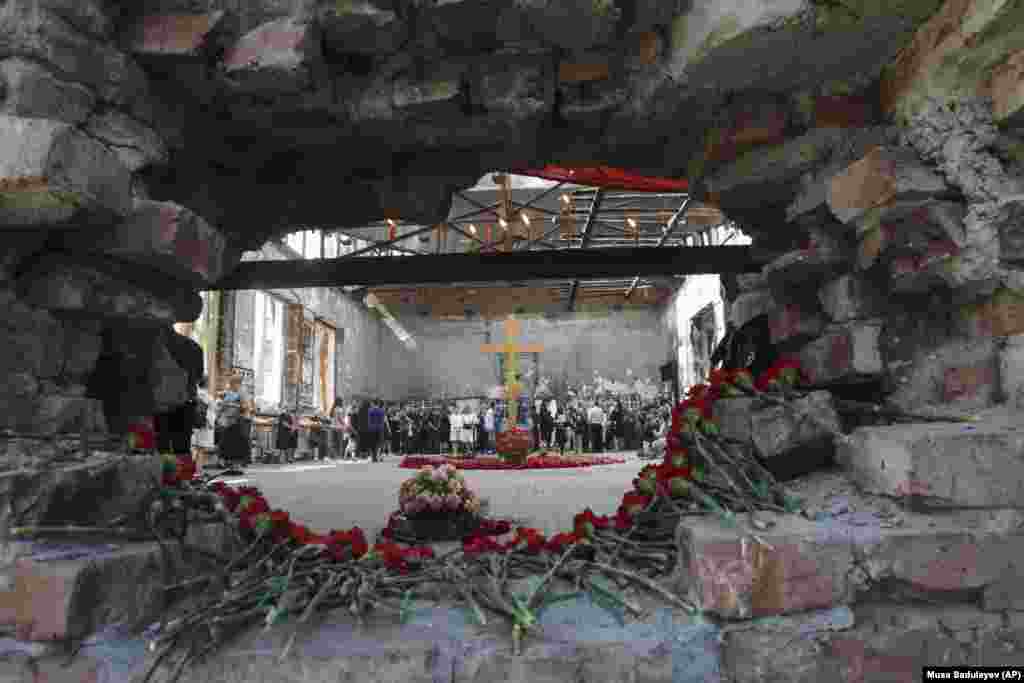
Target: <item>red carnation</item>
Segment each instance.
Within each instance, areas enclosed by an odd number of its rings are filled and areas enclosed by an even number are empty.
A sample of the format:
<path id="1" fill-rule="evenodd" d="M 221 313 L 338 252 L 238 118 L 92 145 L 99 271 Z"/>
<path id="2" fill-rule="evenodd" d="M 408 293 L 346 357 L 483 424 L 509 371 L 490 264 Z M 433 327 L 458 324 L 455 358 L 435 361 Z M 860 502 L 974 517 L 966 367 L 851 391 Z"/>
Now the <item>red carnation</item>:
<path id="1" fill-rule="evenodd" d="M 365 555 L 370 550 L 364 532 L 357 526 L 350 529 L 352 552 L 354 557 L 358 559 Z"/>
<path id="2" fill-rule="evenodd" d="M 606 516 L 599 517 L 594 514 L 592 510 L 588 507 L 582 513 L 578 513 L 574 518 L 574 531 L 575 535 L 581 538 L 589 537 L 594 533 L 595 529 L 603 529 L 608 528 L 610 521 Z"/>
<path id="3" fill-rule="evenodd" d="M 578 542 L 580 539 L 575 533 L 558 533 L 547 542 L 546 549 L 554 553 L 563 552 L 570 546 Z"/>

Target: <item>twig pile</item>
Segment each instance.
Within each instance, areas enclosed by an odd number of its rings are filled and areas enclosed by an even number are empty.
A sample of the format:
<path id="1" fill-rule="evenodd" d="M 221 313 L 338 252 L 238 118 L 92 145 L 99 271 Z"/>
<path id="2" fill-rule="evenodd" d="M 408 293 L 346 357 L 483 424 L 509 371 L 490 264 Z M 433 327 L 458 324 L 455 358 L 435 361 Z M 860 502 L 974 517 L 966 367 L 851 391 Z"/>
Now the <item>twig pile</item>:
<path id="1" fill-rule="evenodd" d="M 168 602 L 184 593 L 194 598 L 186 614 L 158 625 L 149 643 L 155 655 L 143 681 L 148 683 L 159 668 L 168 667 L 175 682 L 187 666 L 210 654 L 238 633 L 261 622 L 267 629 L 290 620 L 291 634 L 279 657 L 288 657 L 299 635 L 315 615 L 343 608 L 361 625 L 371 612 L 395 614 L 402 622 L 411 616 L 416 589 L 435 582 L 453 587 L 479 623 L 487 624 L 488 612 L 510 621 L 515 652 L 521 652 L 522 638 L 538 629 L 541 613 L 550 605 L 585 594 L 621 619 L 640 616 L 643 610 L 621 593 L 631 585 L 654 594 L 664 603 L 695 613 L 700 609 L 661 586 L 657 580 L 678 571 L 689 554 L 683 546 L 685 522 L 689 516 L 712 513 L 735 525 L 735 513 L 770 510 L 789 513 L 800 506 L 752 455 L 736 448 L 718 434 L 709 409 L 715 398 L 737 392 L 764 394 L 744 377 L 733 374 L 715 377 L 676 408 L 664 463 L 645 466 L 614 516 L 597 516 L 588 509 L 576 516 L 573 531 L 547 538 L 535 529 L 490 523 L 491 531 L 464 539 L 461 547 L 437 557 L 429 546 L 401 546 L 388 539 L 370 547 L 359 528 L 319 535 L 291 521 L 285 511 L 272 511 L 257 489 L 197 482 L 186 467 L 174 488 L 165 483 L 149 505 L 146 531 L 160 542 L 170 567 L 170 542 L 184 545 L 188 524 L 216 521 L 226 524 L 241 550 L 232 558 L 220 558 L 218 570 L 188 582 L 165 586 Z M 552 591 L 554 578 L 567 582 L 574 590 L 559 595 Z M 46 534 L 47 529 L 12 529 L 14 537 Z M 767 547 L 752 530 L 747 533 Z M 771 398 L 788 403 L 786 396 Z"/>

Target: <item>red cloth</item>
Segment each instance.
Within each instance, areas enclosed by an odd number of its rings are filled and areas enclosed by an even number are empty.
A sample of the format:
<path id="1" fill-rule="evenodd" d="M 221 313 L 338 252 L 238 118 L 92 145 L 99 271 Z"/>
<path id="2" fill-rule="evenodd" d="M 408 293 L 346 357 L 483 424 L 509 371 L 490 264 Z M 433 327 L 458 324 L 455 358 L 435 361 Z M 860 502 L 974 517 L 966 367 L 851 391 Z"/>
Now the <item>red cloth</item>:
<path id="1" fill-rule="evenodd" d="M 139 422 L 131 425 L 128 427 L 128 433 L 134 436 L 132 448 L 148 450 L 156 447 L 156 434 L 154 420 L 153 418 L 146 418 Z"/>
<path id="2" fill-rule="evenodd" d="M 511 172 L 515 174 L 583 185 L 646 192 L 685 192 L 690 189 L 687 179 L 679 179 L 652 177 L 631 173 L 622 169 L 604 166 L 571 168 L 551 165 L 547 165 L 539 169 L 516 169 Z"/>

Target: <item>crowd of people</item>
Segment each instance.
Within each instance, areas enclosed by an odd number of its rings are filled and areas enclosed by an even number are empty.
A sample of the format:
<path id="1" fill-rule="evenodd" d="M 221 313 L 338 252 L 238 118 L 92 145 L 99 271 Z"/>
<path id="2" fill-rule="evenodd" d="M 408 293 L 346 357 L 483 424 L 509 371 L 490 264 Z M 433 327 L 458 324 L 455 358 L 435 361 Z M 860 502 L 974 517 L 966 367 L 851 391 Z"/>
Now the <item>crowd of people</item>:
<path id="1" fill-rule="evenodd" d="M 328 414 L 305 418 L 318 428 L 310 429 L 308 443 L 315 459 L 369 459 L 378 462 L 383 455 L 437 454 L 458 457 L 495 453 L 496 435 L 507 428 L 505 402 L 484 400 L 442 401 L 431 406 L 413 402 L 386 403 L 380 400 L 344 401 L 337 397 Z M 164 341 L 178 365 L 186 370 L 189 401 L 167 413 L 154 416 L 152 428 L 156 448 L 162 452 L 193 453 L 200 471 L 214 451 L 223 463 L 238 468 L 251 462 L 254 403 L 243 396 L 241 375 L 230 376 L 227 389 L 216 396 L 212 395 L 202 374 L 202 349 L 192 340 L 167 329 Z M 529 425 L 533 448 L 566 452 L 638 451 L 641 455 L 659 454 L 671 422 L 671 400 L 664 396 L 631 410 L 615 397 L 570 394 L 564 398 L 550 396 L 536 399 L 517 420 L 520 427 Z M 761 371 L 773 361 L 778 351 L 770 344 L 767 316 L 759 316 L 737 329 L 730 325 L 712 357 L 712 367 L 722 365 Z M 299 417 L 285 409 L 278 412 L 275 422 L 274 450 L 288 454 L 285 459 L 294 459 L 298 447 Z"/>
<path id="2" fill-rule="evenodd" d="M 500 401 L 478 401 L 476 410 L 468 401 L 460 408 L 454 403 L 429 406 L 409 402 L 386 404 L 379 400 L 348 404 L 338 400 L 331 410 L 327 447 L 321 457 L 377 460 L 386 455 L 434 454 L 460 457 L 496 453 L 496 435 L 505 429 L 507 418 L 504 403 Z M 669 424 L 671 405 L 668 399 L 650 402 L 634 410 L 625 407 L 621 400 L 565 401 L 550 398 L 534 401 L 528 422 L 534 448 L 571 452 L 640 451 L 665 435 Z"/>

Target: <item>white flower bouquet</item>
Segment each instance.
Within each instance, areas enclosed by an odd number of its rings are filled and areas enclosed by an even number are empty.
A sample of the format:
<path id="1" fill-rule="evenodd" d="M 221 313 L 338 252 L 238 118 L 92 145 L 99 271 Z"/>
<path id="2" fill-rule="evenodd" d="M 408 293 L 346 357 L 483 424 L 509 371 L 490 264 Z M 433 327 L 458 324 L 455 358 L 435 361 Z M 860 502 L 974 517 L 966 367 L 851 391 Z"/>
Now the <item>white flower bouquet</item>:
<path id="1" fill-rule="evenodd" d="M 481 502 L 477 495 L 467 487 L 461 473 L 454 467 L 448 464 L 438 466 L 426 465 L 413 477 L 404 482 L 401 486 L 399 494 L 399 504 L 401 512 L 408 517 L 436 517 L 464 514 L 479 515 Z"/>

